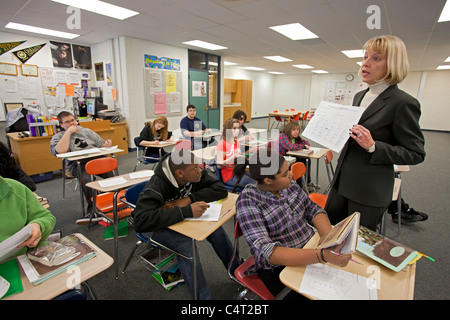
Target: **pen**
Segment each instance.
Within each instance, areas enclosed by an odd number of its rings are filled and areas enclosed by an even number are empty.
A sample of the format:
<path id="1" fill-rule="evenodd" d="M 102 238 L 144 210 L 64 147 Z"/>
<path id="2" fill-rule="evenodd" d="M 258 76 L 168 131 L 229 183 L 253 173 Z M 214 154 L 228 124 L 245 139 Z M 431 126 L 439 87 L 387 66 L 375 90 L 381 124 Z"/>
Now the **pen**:
<path id="1" fill-rule="evenodd" d="M 219 216 L 219 220 L 221 218 L 229 212 L 230 212 L 232 208 L 230 208 L 227 210 Z"/>
<path id="2" fill-rule="evenodd" d="M 432 261 L 434 262 L 436 261 L 432 258 L 428 256 L 417 251 L 416 251 L 418 254 L 422 256 L 427 258 Z"/>
<path id="3" fill-rule="evenodd" d="M 342 254 L 335 252 L 331 250 L 330 251 L 331 253 L 338 256 L 342 256 Z M 350 261 L 351 261 L 358 264 L 363 265 L 363 264 L 353 259 L 350 259 Z"/>

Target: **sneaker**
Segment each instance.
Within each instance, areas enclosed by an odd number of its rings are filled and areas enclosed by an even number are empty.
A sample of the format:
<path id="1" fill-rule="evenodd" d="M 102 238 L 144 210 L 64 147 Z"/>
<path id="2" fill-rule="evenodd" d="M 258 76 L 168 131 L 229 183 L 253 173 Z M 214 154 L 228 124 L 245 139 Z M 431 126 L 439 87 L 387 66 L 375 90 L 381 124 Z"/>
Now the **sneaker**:
<path id="1" fill-rule="evenodd" d="M 408 208 L 406 212 L 402 211 L 401 216 L 401 221 L 403 224 L 417 222 L 421 221 L 425 221 L 428 219 L 428 215 L 422 212 L 414 210 L 413 208 Z M 393 212 L 392 217 L 393 222 L 398 223 L 398 214 L 394 214 Z"/>

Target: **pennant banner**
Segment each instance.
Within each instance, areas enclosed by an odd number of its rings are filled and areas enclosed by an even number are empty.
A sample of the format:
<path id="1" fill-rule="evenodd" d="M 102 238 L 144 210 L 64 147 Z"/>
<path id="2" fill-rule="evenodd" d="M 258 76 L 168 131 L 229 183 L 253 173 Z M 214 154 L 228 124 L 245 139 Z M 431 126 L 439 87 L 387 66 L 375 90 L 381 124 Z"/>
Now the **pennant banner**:
<path id="1" fill-rule="evenodd" d="M 26 41 L 8 42 L 4 43 L 0 43 L 0 55 L 1 55 L 6 52 L 20 45 L 25 42 L 27 41 L 25 40 Z"/>
<path id="2" fill-rule="evenodd" d="M 12 52 L 13 55 L 23 63 L 25 63 L 36 53 L 43 47 L 47 44 L 46 43 L 42 43 L 44 44 L 39 45 Z"/>

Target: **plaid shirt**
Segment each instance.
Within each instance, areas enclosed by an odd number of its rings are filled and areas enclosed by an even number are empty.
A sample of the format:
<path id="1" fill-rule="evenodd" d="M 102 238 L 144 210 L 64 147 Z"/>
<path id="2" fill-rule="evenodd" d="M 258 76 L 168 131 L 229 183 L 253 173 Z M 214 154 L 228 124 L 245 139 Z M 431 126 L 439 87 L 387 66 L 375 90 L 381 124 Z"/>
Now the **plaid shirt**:
<path id="1" fill-rule="evenodd" d="M 236 203 L 237 218 L 241 229 L 250 247 L 250 250 L 255 259 L 256 269 L 272 269 L 276 266 L 269 264 L 269 258 L 275 246 L 301 248 L 308 242 L 315 232 L 311 226 L 315 215 L 325 211 L 310 200 L 310 199 L 297 183 L 293 181 L 290 187 L 279 192 L 280 198 L 269 192 L 262 191 L 253 184 L 247 185 L 241 193 Z"/>
<path id="2" fill-rule="evenodd" d="M 287 151 L 305 149 L 307 145 L 308 146 L 310 145 L 309 142 L 301 138 L 300 135 L 296 140 L 295 138 L 295 143 L 292 143 L 291 141 L 285 133 L 280 133 L 278 142 L 279 148 L 279 153 L 283 155 L 285 155 Z"/>

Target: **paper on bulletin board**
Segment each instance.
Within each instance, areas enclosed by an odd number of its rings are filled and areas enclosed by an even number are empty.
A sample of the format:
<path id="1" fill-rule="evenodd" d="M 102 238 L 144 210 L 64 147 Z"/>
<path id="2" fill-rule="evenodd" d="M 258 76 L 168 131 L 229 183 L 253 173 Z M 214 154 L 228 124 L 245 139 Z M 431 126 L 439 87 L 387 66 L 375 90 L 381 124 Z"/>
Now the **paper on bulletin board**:
<path id="1" fill-rule="evenodd" d="M 166 72 L 166 93 L 169 94 L 173 92 L 176 92 L 177 84 L 177 82 L 176 73 L 172 72 Z"/>
<path id="2" fill-rule="evenodd" d="M 166 94 L 163 92 L 155 92 L 154 94 L 154 98 L 155 114 L 165 114 L 166 112 Z"/>

